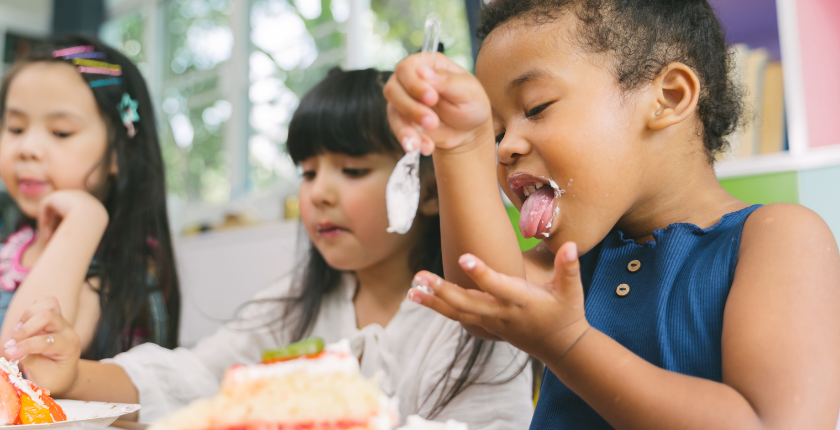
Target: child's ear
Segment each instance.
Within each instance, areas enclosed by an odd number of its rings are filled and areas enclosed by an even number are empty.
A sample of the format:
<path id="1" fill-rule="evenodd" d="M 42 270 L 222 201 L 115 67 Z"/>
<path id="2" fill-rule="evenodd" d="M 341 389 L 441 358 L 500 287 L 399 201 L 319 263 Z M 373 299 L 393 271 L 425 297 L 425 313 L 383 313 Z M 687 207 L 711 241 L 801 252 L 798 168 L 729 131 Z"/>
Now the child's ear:
<path id="1" fill-rule="evenodd" d="M 435 176 L 433 171 L 429 171 L 427 172 L 421 172 L 421 193 L 418 211 L 421 214 L 428 217 L 439 215 L 439 202 Z"/>
<path id="2" fill-rule="evenodd" d="M 655 94 L 655 109 L 651 114 L 648 123 L 648 128 L 654 131 L 662 130 L 670 126 L 681 122 L 695 114 L 701 88 L 699 80 L 695 72 L 687 65 L 680 63 L 672 63 L 664 68 L 662 72 L 653 83 Z"/>

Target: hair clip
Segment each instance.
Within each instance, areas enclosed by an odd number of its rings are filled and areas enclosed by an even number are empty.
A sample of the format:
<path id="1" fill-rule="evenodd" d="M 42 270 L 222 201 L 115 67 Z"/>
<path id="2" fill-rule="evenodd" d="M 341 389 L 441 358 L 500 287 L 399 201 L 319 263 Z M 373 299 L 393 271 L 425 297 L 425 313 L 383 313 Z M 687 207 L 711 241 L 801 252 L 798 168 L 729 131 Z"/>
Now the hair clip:
<path id="1" fill-rule="evenodd" d="M 121 78 L 111 78 L 109 79 L 103 79 L 91 81 L 89 82 L 89 86 L 92 88 L 121 84 L 122 82 Z"/>
<path id="2" fill-rule="evenodd" d="M 96 67 L 82 66 L 78 66 L 77 69 L 78 73 L 96 74 L 115 76 L 122 76 L 122 70 L 109 69 Z"/>
<path id="3" fill-rule="evenodd" d="M 62 56 L 66 60 L 80 58 L 87 59 L 94 58 L 103 59 L 105 58 L 105 54 L 101 52 L 92 52 L 84 52 Z"/>
<path id="4" fill-rule="evenodd" d="M 90 45 L 82 45 L 53 51 L 53 57 L 62 57 L 75 54 L 87 52 L 94 52 L 94 46 Z"/>
<path id="5" fill-rule="evenodd" d="M 72 60 L 73 64 L 78 66 L 82 66 L 96 68 L 106 69 L 120 71 L 122 66 L 104 62 L 77 58 Z"/>
<path id="6" fill-rule="evenodd" d="M 128 138 L 133 138 L 136 134 L 136 130 L 134 126 L 134 122 L 138 122 L 140 118 L 137 111 L 138 102 L 130 97 L 130 96 L 127 92 L 123 94 L 122 100 L 118 107 L 123 123 L 127 129 Z"/>

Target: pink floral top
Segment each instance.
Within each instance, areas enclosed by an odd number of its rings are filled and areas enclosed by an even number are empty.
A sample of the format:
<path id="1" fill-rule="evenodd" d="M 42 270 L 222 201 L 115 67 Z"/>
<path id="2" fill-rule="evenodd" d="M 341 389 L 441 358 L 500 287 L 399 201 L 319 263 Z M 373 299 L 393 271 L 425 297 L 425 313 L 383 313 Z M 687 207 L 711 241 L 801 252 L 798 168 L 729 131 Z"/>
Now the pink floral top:
<path id="1" fill-rule="evenodd" d="M 29 273 L 31 269 L 22 267 L 21 260 L 23 253 L 37 238 L 37 234 L 31 227 L 27 226 L 21 229 L 10 236 L 0 250 L 0 289 L 7 292 L 14 292 L 23 281 Z"/>

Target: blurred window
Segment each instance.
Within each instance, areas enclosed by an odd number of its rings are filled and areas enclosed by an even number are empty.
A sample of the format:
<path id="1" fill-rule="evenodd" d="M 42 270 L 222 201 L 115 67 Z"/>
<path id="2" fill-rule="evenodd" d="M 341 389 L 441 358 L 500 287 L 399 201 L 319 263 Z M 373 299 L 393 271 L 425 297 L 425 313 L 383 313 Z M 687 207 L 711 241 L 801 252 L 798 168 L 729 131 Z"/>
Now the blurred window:
<path id="1" fill-rule="evenodd" d="M 298 174 L 285 149 L 288 123 L 302 96 L 335 66 L 362 64 L 389 70 L 407 54 L 417 52 L 422 44 L 425 15 L 434 10 L 443 16 L 442 40 L 450 57 L 469 70 L 473 70 L 464 0 L 107 0 L 109 20 L 102 26 L 101 37 L 136 63 L 149 83 L 156 106 L 167 173 L 167 185 L 173 208 L 199 216 L 203 212 L 189 208 L 229 207 L 241 199 L 274 199 L 296 191 Z M 347 28 L 356 19 L 365 33 L 363 59 L 348 59 Z M 180 231 L 182 224 L 206 220 L 175 216 L 174 228 Z M 359 14 L 354 2 L 370 9 Z M 279 208 L 279 201 L 266 206 Z"/>

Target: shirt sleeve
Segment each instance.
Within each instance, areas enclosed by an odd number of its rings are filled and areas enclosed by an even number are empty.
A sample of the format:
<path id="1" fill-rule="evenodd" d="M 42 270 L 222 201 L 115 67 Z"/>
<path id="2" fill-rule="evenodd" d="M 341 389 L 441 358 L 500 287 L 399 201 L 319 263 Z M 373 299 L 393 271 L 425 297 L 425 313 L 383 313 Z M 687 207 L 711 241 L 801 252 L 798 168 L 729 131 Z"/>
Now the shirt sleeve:
<path id="1" fill-rule="evenodd" d="M 433 400 L 423 401 L 418 414 L 436 421 L 444 421 L 451 419 L 468 423 L 470 430 L 492 430 L 527 429 L 533 416 L 532 373 L 528 356 L 507 343 L 486 341 L 484 348 L 493 347 L 482 371 L 478 374 L 477 379 L 435 414 L 433 410 L 435 406 Z M 449 341 L 439 347 L 435 352 L 436 358 L 429 360 L 436 365 L 428 369 L 428 376 L 424 377 L 421 392 L 429 399 L 437 399 L 447 394 L 464 367 L 468 353 L 461 357 L 454 368 L 448 381 L 444 376 L 456 352 L 462 331 L 460 326 L 456 323 Z M 483 360 L 479 359 L 476 366 Z"/>
<path id="2" fill-rule="evenodd" d="M 226 369 L 235 364 L 252 364 L 260 361 L 262 351 L 284 343 L 287 338 L 283 323 L 284 305 L 280 298 L 289 296 L 289 279 L 284 279 L 273 286 L 259 292 L 243 310 L 237 319 L 225 325 L 212 335 L 202 340 L 193 349 L 181 348 L 169 350 L 154 344 L 143 344 L 104 362 L 114 363 L 122 367 L 138 391 L 141 406 L 139 422 L 149 423 L 171 413 L 197 399 L 209 397 L 218 392 L 221 379 Z"/>

